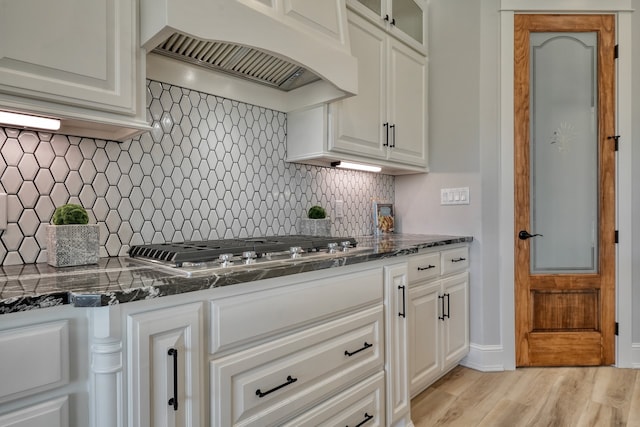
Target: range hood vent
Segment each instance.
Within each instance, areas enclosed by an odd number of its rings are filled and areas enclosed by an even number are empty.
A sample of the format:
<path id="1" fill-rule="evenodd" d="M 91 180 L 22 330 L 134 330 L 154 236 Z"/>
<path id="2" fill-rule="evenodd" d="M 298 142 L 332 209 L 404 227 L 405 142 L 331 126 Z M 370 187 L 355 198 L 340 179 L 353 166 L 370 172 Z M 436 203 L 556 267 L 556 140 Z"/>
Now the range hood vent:
<path id="1" fill-rule="evenodd" d="M 321 79 L 305 68 L 282 59 L 260 50 L 236 44 L 198 39 L 176 31 L 163 43 L 153 50 L 153 52 L 242 78 L 249 79 L 255 82 L 285 91 L 289 91 Z"/>

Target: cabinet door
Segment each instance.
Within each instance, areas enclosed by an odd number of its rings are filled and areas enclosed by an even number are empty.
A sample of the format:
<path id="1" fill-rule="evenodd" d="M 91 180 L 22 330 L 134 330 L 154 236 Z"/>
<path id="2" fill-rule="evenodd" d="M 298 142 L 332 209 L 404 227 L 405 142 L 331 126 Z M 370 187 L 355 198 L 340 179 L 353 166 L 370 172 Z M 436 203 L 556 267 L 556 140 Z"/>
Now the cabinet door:
<path id="1" fill-rule="evenodd" d="M 385 278 L 385 306 L 387 311 L 386 316 L 385 332 L 386 376 L 387 426 L 404 425 L 401 421 L 409 418 L 410 402 L 409 390 L 408 347 L 408 325 L 407 312 L 408 280 L 407 263 L 384 266 Z"/>
<path id="2" fill-rule="evenodd" d="M 356 15 L 350 14 L 349 30 L 352 54 L 358 59 L 358 95 L 331 104 L 330 109 L 333 138 L 329 138 L 329 150 L 382 159 L 386 158 L 386 131 L 384 127 L 387 101 L 385 89 L 386 85 L 386 70 L 385 57 L 387 37 L 382 30 L 372 25 Z"/>
<path id="3" fill-rule="evenodd" d="M 63 0 L 53 1 L 21 0 L 2 2 L 2 12 L 0 16 L 0 93 L 111 112 L 134 115 L 136 107 L 136 83 L 143 83 L 138 81 L 136 68 L 137 36 L 135 23 L 137 2 L 130 0 Z"/>
<path id="4" fill-rule="evenodd" d="M 389 159 L 403 163 L 423 166 L 427 166 L 427 152 L 426 148 L 427 134 L 427 69 L 425 57 L 409 48 L 400 42 L 390 38 L 389 60 L 388 109 L 389 122 L 394 125 L 390 138 Z"/>
<path id="5" fill-rule="evenodd" d="M 128 319 L 129 341 L 129 381 L 132 394 L 129 400 L 130 425 L 149 427 L 198 426 L 205 422 L 201 416 L 202 382 L 201 378 L 202 330 L 203 315 L 201 302 L 131 315 Z"/>
<path id="6" fill-rule="evenodd" d="M 427 46 L 426 27 L 427 19 L 426 2 L 423 0 L 390 0 L 391 5 L 389 14 L 390 18 L 390 30 L 393 35 L 401 39 L 408 44 L 421 51 L 424 52 Z"/>
<path id="7" fill-rule="evenodd" d="M 468 289 L 469 285 L 468 272 L 465 272 L 442 281 L 444 301 L 444 307 L 448 316 L 444 324 L 443 340 L 444 352 L 443 362 L 445 370 L 459 362 L 469 352 L 469 322 Z"/>
<path id="8" fill-rule="evenodd" d="M 415 396 L 437 378 L 441 371 L 440 361 L 441 347 L 440 328 L 442 322 L 439 318 L 441 305 L 439 297 L 439 292 L 441 288 L 441 281 L 436 281 L 415 286 L 409 290 L 408 307 L 409 331 L 409 372 L 411 396 Z"/>

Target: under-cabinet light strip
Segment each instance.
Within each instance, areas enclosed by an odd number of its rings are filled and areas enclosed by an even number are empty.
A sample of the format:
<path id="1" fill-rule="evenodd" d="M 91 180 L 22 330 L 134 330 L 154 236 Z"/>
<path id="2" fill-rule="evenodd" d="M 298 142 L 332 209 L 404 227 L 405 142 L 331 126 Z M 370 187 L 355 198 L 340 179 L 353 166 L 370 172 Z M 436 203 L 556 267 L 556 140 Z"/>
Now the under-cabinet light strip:
<path id="1" fill-rule="evenodd" d="M 341 161 L 331 163 L 332 166 L 340 168 L 350 169 L 363 171 L 374 172 L 380 172 L 382 167 L 361 164 Z"/>
<path id="2" fill-rule="evenodd" d="M 49 130 L 60 130 L 60 120 L 56 119 L 30 115 L 8 112 L 4 111 L 0 111 L 0 123 L 8 125 L 29 128 L 35 128 Z"/>

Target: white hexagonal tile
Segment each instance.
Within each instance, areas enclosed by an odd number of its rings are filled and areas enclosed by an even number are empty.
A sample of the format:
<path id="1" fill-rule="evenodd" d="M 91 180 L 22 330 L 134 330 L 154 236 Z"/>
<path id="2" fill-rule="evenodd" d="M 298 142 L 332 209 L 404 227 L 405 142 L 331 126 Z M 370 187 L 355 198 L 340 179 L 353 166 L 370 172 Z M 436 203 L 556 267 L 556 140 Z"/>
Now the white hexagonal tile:
<path id="1" fill-rule="evenodd" d="M 142 227 L 144 223 L 144 218 L 141 212 L 142 211 L 135 209 L 137 210 L 134 210 L 130 217 L 129 222 L 132 228 L 132 230 L 141 230 Z"/>
<path id="2" fill-rule="evenodd" d="M 82 179 L 77 171 L 70 171 L 65 180 L 65 184 L 69 192 L 72 197 L 78 195 L 82 189 L 83 183 Z"/>
<path id="3" fill-rule="evenodd" d="M 38 200 L 35 207 L 35 211 L 38 217 L 41 222 L 50 222 L 52 216 L 55 209 L 54 204 L 50 196 L 41 195 Z"/>
<path id="4" fill-rule="evenodd" d="M 21 243 L 22 243 L 23 235 L 17 223 L 9 223 L 6 230 L 2 234 L 1 238 L 4 243 L 4 245 L 8 251 L 18 251 Z"/>
<path id="5" fill-rule="evenodd" d="M 50 171 L 56 182 L 64 182 L 67 177 L 69 173 L 69 168 L 64 157 L 56 157 L 51 164 Z"/>
<path id="6" fill-rule="evenodd" d="M 35 151 L 35 156 L 40 167 L 42 168 L 46 168 L 50 167 L 55 157 L 55 154 L 51 145 L 51 143 L 47 142 L 40 142 Z"/>
<path id="7" fill-rule="evenodd" d="M 35 185 L 32 181 L 24 181 L 21 186 L 18 192 L 18 196 L 22 204 L 26 208 L 34 208 L 39 196 L 39 193 Z"/>
<path id="8" fill-rule="evenodd" d="M 21 215 L 18 224 L 24 236 L 33 236 L 37 230 L 41 222 L 36 213 L 34 209 L 25 209 Z"/>
<path id="9" fill-rule="evenodd" d="M 13 138 L 8 138 L 5 142 L 0 150 L 3 158 L 7 165 L 12 166 L 17 166 L 24 153 L 23 152 L 21 147 L 19 144 L 17 139 Z"/>
<path id="10" fill-rule="evenodd" d="M 79 195 L 79 198 L 82 206 L 88 208 L 92 208 L 97 198 L 96 193 L 93 187 L 89 185 L 84 185 Z M 105 204 L 106 206 L 106 201 Z"/>
<path id="11" fill-rule="evenodd" d="M 122 222 L 122 220 L 118 212 L 114 210 L 110 210 L 105 221 L 107 227 L 111 233 L 116 233 L 120 226 Z"/>
<path id="12" fill-rule="evenodd" d="M 92 182 L 97 172 L 93 163 L 91 160 L 87 160 L 85 159 L 82 163 L 79 169 L 80 176 L 84 182 L 88 183 Z"/>
<path id="13" fill-rule="evenodd" d="M 105 221 L 106 217 L 109 212 L 109 206 L 104 198 L 101 197 L 96 199 L 91 209 L 93 213 L 96 220 L 99 221 Z"/>
<path id="14" fill-rule="evenodd" d="M 121 175 L 121 172 L 119 168 L 117 163 L 115 161 L 111 161 L 108 165 L 106 170 L 105 171 L 105 175 L 109 184 L 112 185 L 117 185 L 119 179 Z"/>
<path id="15" fill-rule="evenodd" d="M 120 239 L 119 238 L 117 234 L 109 234 L 109 237 L 108 237 L 104 247 L 106 251 L 109 256 L 118 256 L 121 245 Z"/>
<path id="16" fill-rule="evenodd" d="M 23 151 L 26 153 L 34 153 L 39 143 L 39 139 L 36 133 L 31 131 L 22 131 L 18 137 L 18 141 L 19 141 Z"/>
<path id="17" fill-rule="evenodd" d="M 23 180 L 17 167 L 13 166 L 8 166 L 5 170 L 0 180 L 5 191 L 9 194 L 17 194 L 18 190 L 19 190 Z"/>
<path id="18" fill-rule="evenodd" d="M 56 207 L 61 205 L 66 204 L 69 199 L 70 195 L 68 191 L 66 186 L 62 183 L 56 183 L 51 191 L 50 196 L 52 201 Z"/>
<path id="19" fill-rule="evenodd" d="M 40 247 L 34 237 L 26 237 L 20 246 L 19 251 L 24 263 L 34 263 L 37 261 L 40 251 Z"/>
<path id="20" fill-rule="evenodd" d="M 121 242 L 124 244 L 129 244 L 133 235 L 133 231 L 129 222 L 123 222 L 120 226 L 117 233 L 120 238 Z"/>

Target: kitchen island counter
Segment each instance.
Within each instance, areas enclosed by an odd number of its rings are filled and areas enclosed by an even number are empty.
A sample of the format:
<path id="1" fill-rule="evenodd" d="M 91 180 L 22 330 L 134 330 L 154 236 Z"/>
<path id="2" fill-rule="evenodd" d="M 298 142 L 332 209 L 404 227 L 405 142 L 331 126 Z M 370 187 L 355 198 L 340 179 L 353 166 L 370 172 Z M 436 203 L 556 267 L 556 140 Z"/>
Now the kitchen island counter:
<path id="1" fill-rule="evenodd" d="M 43 264 L 29 264 L 0 267 L 0 314 L 4 314 L 69 304 L 81 307 L 98 307 L 167 296 L 307 272 L 356 264 L 415 253 L 422 249 L 472 242 L 472 237 L 460 236 L 400 234 L 356 237 L 357 247 L 344 252 L 323 256 L 318 256 L 253 265 L 240 265 L 227 268 L 206 269 L 190 276 L 178 269 L 172 269 L 125 257 L 100 258 L 98 265 L 58 268 Z"/>

